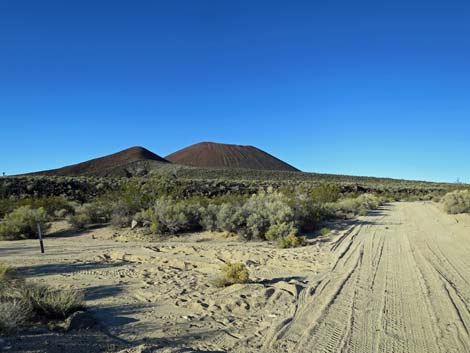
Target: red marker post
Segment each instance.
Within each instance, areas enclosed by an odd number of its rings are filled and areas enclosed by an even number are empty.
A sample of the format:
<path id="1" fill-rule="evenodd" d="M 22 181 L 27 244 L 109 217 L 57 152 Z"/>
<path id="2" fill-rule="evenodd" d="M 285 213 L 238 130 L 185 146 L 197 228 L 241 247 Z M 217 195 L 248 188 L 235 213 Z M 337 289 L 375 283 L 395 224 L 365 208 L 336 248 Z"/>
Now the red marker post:
<path id="1" fill-rule="evenodd" d="M 44 251 L 44 247 L 42 233 L 40 223 L 37 223 L 38 236 L 40 244 L 41 252 L 42 253 L 46 252 Z"/>

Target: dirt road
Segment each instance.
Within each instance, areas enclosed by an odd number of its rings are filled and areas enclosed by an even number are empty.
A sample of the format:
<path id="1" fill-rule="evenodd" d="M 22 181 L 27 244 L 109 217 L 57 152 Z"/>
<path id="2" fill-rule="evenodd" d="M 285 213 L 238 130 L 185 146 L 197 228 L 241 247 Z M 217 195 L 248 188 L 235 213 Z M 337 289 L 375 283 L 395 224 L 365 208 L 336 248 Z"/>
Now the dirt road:
<path id="1" fill-rule="evenodd" d="M 395 203 L 372 215 L 367 217 L 334 240 L 332 246 L 335 256 L 331 269 L 325 273 L 321 279 L 305 288 L 300 295 L 294 315 L 283 318 L 268 334 L 264 346 L 265 352 L 373 352 L 396 353 L 470 352 L 470 217 L 445 215 L 434 203 Z"/>

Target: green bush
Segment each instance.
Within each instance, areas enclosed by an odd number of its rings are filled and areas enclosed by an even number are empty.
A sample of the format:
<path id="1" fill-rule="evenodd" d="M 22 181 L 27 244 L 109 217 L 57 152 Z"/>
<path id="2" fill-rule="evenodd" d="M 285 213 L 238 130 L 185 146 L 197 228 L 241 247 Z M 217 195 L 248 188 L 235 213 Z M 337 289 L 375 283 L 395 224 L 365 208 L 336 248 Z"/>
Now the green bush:
<path id="1" fill-rule="evenodd" d="M 183 201 L 178 201 L 168 198 L 162 198 L 157 201 L 153 207 L 142 213 L 144 219 L 146 219 L 150 224 L 150 229 L 154 232 L 162 234 L 175 234 L 180 232 L 201 229 L 199 216 L 201 211 L 200 205 L 196 203 L 192 203 L 182 200 Z"/>
<path id="2" fill-rule="evenodd" d="M 335 202 L 341 197 L 341 192 L 339 187 L 335 184 L 326 183 L 318 186 L 313 189 L 310 194 L 311 199 L 314 203 L 321 204 Z"/>
<path id="3" fill-rule="evenodd" d="M 242 238 L 246 240 L 250 240 L 254 238 L 265 239 L 265 235 L 271 225 L 282 223 L 294 223 L 294 213 L 292 209 L 289 205 L 288 200 L 285 196 L 277 192 L 262 192 L 253 195 L 243 205 L 238 213 L 235 213 L 235 232 Z M 228 228 L 222 230 L 230 231 Z"/>
<path id="4" fill-rule="evenodd" d="M 0 239 L 8 240 L 25 239 L 32 238 L 37 236 L 37 224 L 39 223 L 44 231 L 46 228 L 47 216 L 46 212 L 43 208 L 33 209 L 29 206 L 23 206 L 16 209 L 12 212 L 6 215 L 4 221 L 0 223 Z"/>
<path id="5" fill-rule="evenodd" d="M 70 216 L 68 220 L 71 225 L 75 228 L 80 229 L 82 229 L 86 227 L 86 225 L 90 223 L 90 219 L 88 215 L 85 213 L 83 213 L 79 212 L 74 215 Z"/>
<path id="6" fill-rule="evenodd" d="M 45 210 L 47 215 L 51 218 L 61 218 L 68 214 L 72 214 L 74 211 L 73 205 L 63 197 L 59 196 L 44 196 L 46 197 L 31 198 L 31 197 L 20 199 L 6 199 L 0 200 L 0 218 L 20 207 L 27 206 L 33 209 L 37 209 L 41 208 Z M 58 213 L 62 213 L 64 215 L 62 217 L 58 217 Z"/>
<path id="7" fill-rule="evenodd" d="M 215 231 L 219 229 L 218 222 L 218 216 L 220 212 L 221 206 L 214 204 L 210 204 L 206 207 L 201 209 L 199 222 L 201 226 L 204 230 L 211 231 Z"/>
<path id="8" fill-rule="evenodd" d="M 323 235 L 329 235 L 327 234 L 331 233 L 332 230 L 329 228 L 323 227 L 325 228 L 320 229 L 320 234 Z"/>
<path id="9" fill-rule="evenodd" d="M 334 204 L 331 205 L 336 211 L 342 214 L 363 215 L 367 215 L 369 210 L 373 210 L 378 208 L 381 203 L 380 199 L 374 195 L 370 194 L 363 194 L 355 198 L 349 198 L 340 200 Z"/>
<path id="10" fill-rule="evenodd" d="M 332 217 L 334 214 L 334 210 L 327 204 L 322 204 L 313 202 L 311 198 L 305 197 L 307 196 L 302 194 L 297 196 L 291 200 L 291 206 L 293 210 L 294 214 L 294 218 L 299 228 L 305 231 L 310 231 L 316 228 L 320 224 L 323 219 Z"/>
<path id="11" fill-rule="evenodd" d="M 299 236 L 295 233 L 290 233 L 290 234 L 286 236 L 279 239 L 278 242 L 278 246 L 281 248 L 292 248 L 301 246 L 305 245 L 306 241 L 304 237 Z"/>
<path id="12" fill-rule="evenodd" d="M 238 229 L 246 224 L 246 219 L 248 216 L 245 209 L 243 209 L 241 205 L 229 203 L 220 206 L 219 211 L 217 215 L 217 229 L 223 231 L 230 233 L 236 233 Z"/>
<path id="13" fill-rule="evenodd" d="M 298 231 L 297 230 L 293 223 L 287 223 L 283 222 L 285 223 L 279 223 L 273 224 L 271 225 L 266 233 L 265 238 L 270 241 L 275 240 L 286 237 L 287 236 L 292 233 L 296 233 Z"/>
<path id="14" fill-rule="evenodd" d="M 111 215 L 110 220 L 112 225 L 118 228 L 124 228 L 130 226 L 133 218 L 136 213 L 136 211 L 126 203 L 122 201 L 118 201 L 113 203 L 109 206 Z"/>
<path id="15" fill-rule="evenodd" d="M 249 281 L 249 272 L 246 266 L 242 263 L 232 263 L 228 262 L 220 268 L 221 273 L 213 282 L 214 286 L 221 287 L 229 286 L 235 284 L 240 284 L 245 283 Z"/>
<path id="16" fill-rule="evenodd" d="M 470 213 L 470 190 L 457 190 L 446 194 L 442 199 L 443 206 L 445 211 L 450 214 Z"/>
<path id="17" fill-rule="evenodd" d="M 95 224 L 100 224 L 109 222 L 111 215 L 111 211 L 108 206 L 102 203 L 88 203 L 90 204 L 85 204 L 77 208 L 74 215 L 69 216 L 69 221 L 71 225 L 79 229 L 83 229 L 86 225 Z"/>

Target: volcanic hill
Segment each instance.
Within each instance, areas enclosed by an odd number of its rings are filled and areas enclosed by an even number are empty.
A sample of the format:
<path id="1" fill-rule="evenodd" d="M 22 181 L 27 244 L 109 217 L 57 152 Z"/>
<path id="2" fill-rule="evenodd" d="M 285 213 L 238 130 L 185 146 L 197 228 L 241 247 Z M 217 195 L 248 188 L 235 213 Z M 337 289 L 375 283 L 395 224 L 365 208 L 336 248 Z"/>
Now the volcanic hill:
<path id="1" fill-rule="evenodd" d="M 132 147 L 113 154 L 76 164 L 56 169 L 48 170 L 32 173 L 31 175 L 64 176 L 93 175 L 104 175 L 108 174 L 119 175 L 130 174 L 124 169 L 132 167 L 134 170 L 136 165 L 141 162 L 149 162 L 153 164 L 169 164 L 168 161 L 150 151 L 142 147 Z"/>
<path id="2" fill-rule="evenodd" d="M 253 146 L 246 146 L 208 142 L 202 142 L 190 146 L 173 153 L 164 158 L 173 163 L 182 165 L 206 168 L 228 168 L 247 169 L 264 170 L 287 171 L 299 171 L 298 169 L 263 151 Z"/>

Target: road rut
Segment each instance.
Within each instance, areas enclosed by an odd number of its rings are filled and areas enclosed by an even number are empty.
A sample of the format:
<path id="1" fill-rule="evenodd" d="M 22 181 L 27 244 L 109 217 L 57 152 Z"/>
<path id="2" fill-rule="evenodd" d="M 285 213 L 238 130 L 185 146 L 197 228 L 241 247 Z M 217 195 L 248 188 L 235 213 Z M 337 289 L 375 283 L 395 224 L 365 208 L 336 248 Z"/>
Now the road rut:
<path id="1" fill-rule="evenodd" d="M 273 327 L 264 343 L 264 351 L 269 352 L 380 352 L 435 353 L 470 352 L 470 218 L 466 216 L 451 216 L 444 214 L 434 203 L 394 203 L 363 219 L 339 236 L 333 243 L 331 249 L 336 257 L 330 270 L 301 293 L 294 314 L 284 318 Z"/>

